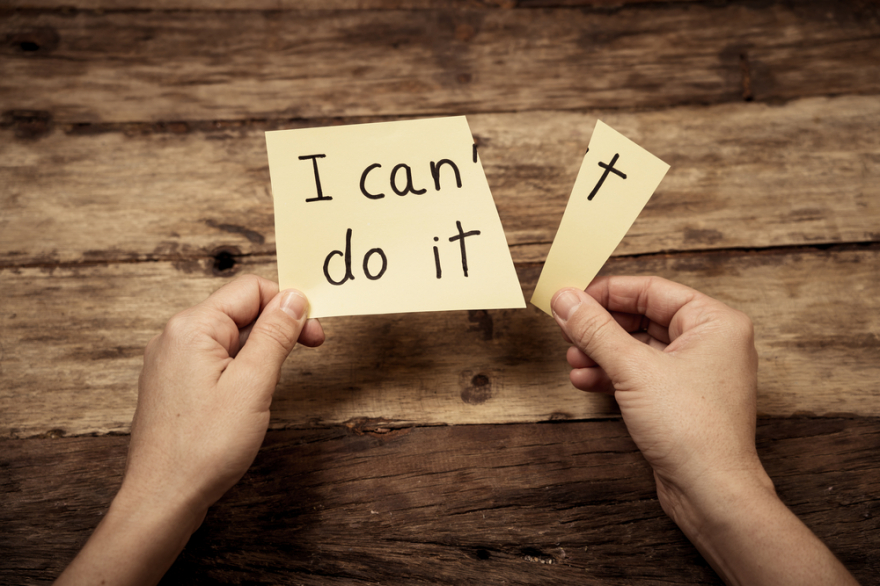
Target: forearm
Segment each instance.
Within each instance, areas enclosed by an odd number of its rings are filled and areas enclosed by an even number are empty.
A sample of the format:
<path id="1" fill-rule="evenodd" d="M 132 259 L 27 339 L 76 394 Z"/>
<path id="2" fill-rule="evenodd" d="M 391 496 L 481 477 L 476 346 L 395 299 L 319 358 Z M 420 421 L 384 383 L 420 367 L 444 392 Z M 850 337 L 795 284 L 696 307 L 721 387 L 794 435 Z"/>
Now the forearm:
<path id="1" fill-rule="evenodd" d="M 190 507 L 169 502 L 159 503 L 148 501 L 140 495 L 123 487 L 114 499 L 109 510 L 80 553 L 56 581 L 57 585 L 99 584 L 128 585 L 144 585 L 157 584 L 182 550 L 192 533 L 198 528 L 205 515 L 194 514 Z"/>
<path id="2" fill-rule="evenodd" d="M 669 503 L 667 511 L 725 582 L 730 585 L 780 586 L 841 585 L 858 584 L 850 574 L 828 549 L 778 498 L 769 477 L 741 478 L 722 485 L 716 484 L 711 493 L 704 491 L 684 497 L 675 504 Z"/>

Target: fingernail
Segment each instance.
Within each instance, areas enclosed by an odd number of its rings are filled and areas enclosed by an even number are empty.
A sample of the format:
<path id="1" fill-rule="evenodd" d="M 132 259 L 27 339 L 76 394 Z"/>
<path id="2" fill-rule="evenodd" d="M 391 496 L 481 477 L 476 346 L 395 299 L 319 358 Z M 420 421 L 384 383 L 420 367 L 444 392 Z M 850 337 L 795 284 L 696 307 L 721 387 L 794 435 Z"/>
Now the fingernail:
<path id="1" fill-rule="evenodd" d="M 288 290 L 285 294 L 281 302 L 281 309 L 296 320 L 302 319 L 306 314 L 308 307 L 308 303 L 305 297 L 299 292 L 295 290 Z"/>
<path id="2" fill-rule="evenodd" d="M 567 321 L 581 303 L 581 300 L 575 292 L 570 290 L 564 290 L 558 293 L 551 303 L 553 313 L 563 321 Z"/>

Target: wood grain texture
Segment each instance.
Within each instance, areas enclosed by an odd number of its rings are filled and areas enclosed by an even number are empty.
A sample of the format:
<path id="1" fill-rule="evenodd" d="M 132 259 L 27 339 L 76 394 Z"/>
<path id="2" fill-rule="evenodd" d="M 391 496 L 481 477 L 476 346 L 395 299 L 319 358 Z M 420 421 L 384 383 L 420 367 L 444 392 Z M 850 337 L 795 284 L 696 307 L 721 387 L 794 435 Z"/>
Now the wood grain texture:
<path id="1" fill-rule="evenodd" d="M 597 116 L 673 166 L 615 254 L 877 241 L 880 231 L 880 101 L 873 96 L 803 99 L 780 106 L 745 104 L 677 108 L 658 112 L 536 112 L 468 116 L 515 262 L 543 261 L 552 242 Z M 76 127 L 57 127 L 42 139 L 14 138 L 14 127 L 0 133 L 0 208 L 0 266 L 45 266 L 59 263 L 112 262 L 142 260 L 193 260 L 223 248 L 237 254 L 275 254 L 274 219 L 263 130 L 275 125 L 249 123 L 190 127 L 125 125 L 91 135 Z"/>
<path id="2" fill-rule="evenodd" d="M 568 422 L 544 425 L 478 426 L 419 428 L 382 434 L 334 429 L 270 432 L 250 473 L 216 505 L 167 576 L 164 583 L 417 584 L 722 584 L 664 512 L 656 499 L 652 474 L 620 422 Z M 0 583 L 35 584 L 50 582 L 77 551 L 105 511 L 120 481 L 127 437 L 0 441 L 1 495 Z M 880 571 L 880 508 L 879 419 L 759 419 L 757 449 L 783 500 L 822 539 L 864 585 L 871 584 Z"/>
<path id="3" fill-rule="evenodd" d="M 151 0 L 7 0 L 8 7 L 20 9 L 68 10 L 72 8 L 90 10 L 206 10 L 210 11 L 235 10 L 376 10 L 500 9 L 575 6 L 588 8 L 615 9 L 627 4 L 651 2 L 661 4 L 681 0 L 474 0 Z M 697 0 L 683 0 L 693 2 Z"/>
<path id="4" fill-rule="evenodd" d="M 754 320 L 760 360 L 758 450 L 783 499 L 866 586 L 880 576 L 880 187 L 880 10 L 870 1 L 731 2 L 584 0 L 7 0 L 0 11 L 0 439 L 0 583 L 43 584 L 53 580 L 100 521 L 121 480 L 131 419 L 144 346 L 174 313 L 199 301 L 236 274 L 254 272 L 275 280 L 275 239 L 263 130 L 467 113 L 527 298 L 548 250 L 597 117 L 673 165 L 673 169 L 603 271 L 607 274 L 657 274 L 688 284 L 747 312 Z M 581 394 L 569 385 L 564 342 L 551 319 L 531 309 L 432 313 L 324 319 L 329 341 L 318 350 L 298 349 L 286 363 L 274 402 L 271 429 L 252 470 L 211 512 L 164 583 L 403 584 L 720 584 L 718 578 L 659 508 L 651 472 L 626 433 L 611 399 Z"/>
<path id="5" fill-rule="evenodd" d="M 531 306 L 524 310 L 467 311 L 323 319 L 329 341 L 320 349 L 297 349 L 285 365 L 273 405 L 272 428 L 367 424 L 388 427 L 447 424 L 508 423 L 618 416 L 610 398 L 579 393 L 570 386 L 565 355 L 567 346 L 551 318 Z M 126 431 L 136 403 L 136 387 L 144 346 L 174 313 L 199 302 L 226 280 L 213 275 L 210 261 L 130 263 L 66 268 L 5 269 L 0 272 L 4 302 L 0 323 L 0 436 L 24 437 L 51 432 L 72 435 Z M 872 247 L 863 250 L 799 251 L 734 255 L 729 253 L 613 259 L 604 269 L 605 274 L 655 274 L 685 283 L 746 312 L 754 319 L 760 360 L 758 412 L 769 415 L 852 413 L 862 415 L 880 415 L 880 249 Z M 275 263 L 246 259 L 233 269 L 275 278 Z M 517 269 L 528 299 L 541 267 L 523 264 Z"/>
<path id="6" fill-rule="evenodd" d="M 552 10 L 443 10 L 176 12 L 12 12 L 0 22 L 4 74 L 0 79 L 1 111 L 39 111 L 60 122 L 118 122 L 374 116 L 402 116 L 559 109 L 667 107 L 684 104 L 708 104 L 743 100 L 778 101 L 808 96 L 880 93 L 880 21 L 865 17 L 850 5 L 825 2 L 793 7 L 778 3 L 762 8 L 739 5 L 641 5 L 616 11 Z"/>

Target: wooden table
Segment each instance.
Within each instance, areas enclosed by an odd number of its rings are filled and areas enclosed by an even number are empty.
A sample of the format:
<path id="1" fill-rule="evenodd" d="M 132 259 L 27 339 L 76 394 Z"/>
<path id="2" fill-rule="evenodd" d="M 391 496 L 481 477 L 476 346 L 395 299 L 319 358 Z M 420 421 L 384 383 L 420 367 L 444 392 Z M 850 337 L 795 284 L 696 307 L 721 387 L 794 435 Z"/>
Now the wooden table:
<path id="1" fill-rule="evenodd" d="M 758 450 L 783 499 L 866 585 L 880 576 L 880 67 L 880 9 L 869 1 L 759 3 L 496 0 L 201 0 L 6 0 L 0 14 L 0 432 L 0 583 L 44 583 L 53 579 L 78 550 L 105 511 L 120 481 L 144 345 L 170 317 L 242 272 L 275 276 L 275 239 L 264 130 L 441 115 L 468 114 L 526 296 L 533 289 L 597 117 L 673 165 L 656 194 L 603 271 L 607 274 L 657 274 L 696 287 L 748 313 L 755 322 L 760 363 Z M 167 576 L 167 583 L 404 584 L 712 584 L 720 581 L 657 504 L 651 471 L 630 440 L 611 399 L 578 393 L 568 383 L 564 343 L 551 320 L 531 306 L 525 310 L 452 312 L 326 319 L 328 343 L 318 350 L 298 349 L 286 364 L 273 408 L 271 430 L 251 472 L 214 509 Z"/>

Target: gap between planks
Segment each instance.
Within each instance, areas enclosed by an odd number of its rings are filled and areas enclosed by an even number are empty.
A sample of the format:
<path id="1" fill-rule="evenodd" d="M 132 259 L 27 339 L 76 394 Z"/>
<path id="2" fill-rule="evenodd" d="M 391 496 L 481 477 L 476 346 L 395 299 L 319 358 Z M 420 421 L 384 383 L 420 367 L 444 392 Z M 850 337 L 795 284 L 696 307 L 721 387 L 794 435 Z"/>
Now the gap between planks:
<path id="1" fill-rule="evenodd" d="M 880 216 L 876 183 L 880 106 L 870 95 L 827 99 L 807 99 L 777 107 L 743 104 L 633 114 L 537 112 L 509 115 L 477 115 L 469 119 L 515 262 L 537 262 L 544 258 L 555 233 L 597 116 L 671 164 L 672 169 L 614 254 L 620 255 L 691 250 L 743 248 L 877 241 Z M 97 135 L 66 135 L 56 130 L 41 139 L 0 141 L 0 176 L 9 188 L 0 194 L 6 225 L 0 232 L 0 263 L 4 266 L 37 266 L 80 261 L 173 258 L 208 255 L 225 246 L 231 255 L 274 254 L 274 221 L 262 128 L 244 125 L 221 130 L 127 136 L 119 132 Z M 105 229 L 82 231 L 84 223 Z M 40 171 L 49 165 L 55 170 L 51 175 Z"/>
<path id="2" fill-rule="evenodd" d="M 71 2 L 64 0 L 9 0 L 9 9 L 30 13 L 59 13 L 65 15 L 80 13 L 194 12 L 227 12 L 282 11 L 288 10 L 325 12 L 334 11 L 360 11 L 391 10 L 414 11 L 459 9 L 457 10 L 495 10 L 574 9 L 582 11 L 592 9 L 602 12 L 617 11 L 632 5 L 648 4 L 660 7 L 688 2 L 700 2 L 711 5 L 703 0 L 570 0 L 545 2 L 541 0 L 221 0 L 78 0 Z"/>
<path id="3" fill-rule="evenodd" d="M 31 269 L 67 269 L 108 266 L 115 264 L 130 264 L 163 262 L 172 263 L 193 262 L 206 267 L 213 267 L 212 271 L 215 276 L 228 277 L 237 274 L 242 261 L 258 263 L 275 262 L 276 254 L 271 252 L 230 253 L 224 249 L 220 253 L 210 254 L 195 252 L 188 254 L 164 254 L 150 255 L 143 258 L 115 258 L 102 260 L 39 261 L 18 263 L 8 260 L 0 260 L 0 270 Z M 809 245 L 795 244 L 784 246 L 708 248 L 704 249 L 674 250 L 613 255 L 615 259 L 686 258 L 708 255 L 723 255 L 729 257 L 752 255 L 796 254 L 819 252 L 840 252 L 858 250 L 880 250 L 880 241 L 868 242 L 821 242 Z M 514 250 L 537 249 L 546 252 L 553 242 L 548 241 L 511 244 L 509 248 Z M 537 257 L 533 260 L 520 260 L 515 262 L 515 267 L 542 267 L 545 262 Z M 226 268 L 220 268 L 221 263 L 230 265 Z M 528 254 L 524 256 L 530 257 L 536 255 Z"/>
<path id="4" fill-rule="evenodd" d="M 323 319 L 329 341 L 320 349 L 298 349 L 284 367 L 273 405 L 272 428 L 324 427 L 349 424 L 388 429 L 418 425 L 525 422 L 616 417 L 618 413 L 611 398 L 580 393 L 571 387 L 564 357 L 567 346 L 553 321 L 533 307 L 525 310 L 465 311 Z M 0 393 L 1 435 L 20 438 L 48 432 L 75 435 L 127 431 L 136 400 L 136 383 L 145 344 L 173 314 L 202 300 L 226 280 L 199 264 L 157 262 L 69 268 L 7 270 L 4 275 L 5 305 L 0 324 L 5 333 L 0 360 L 4 375 Z M 723 254 L 612 259 L 602 271 L 606 274 L 659 275 L 687 284 L 746 312 L 754 320 L 760 361 L 758 411 L 765 415 L 880 414 L 878 398 L 880 331 L 880 250 L 875 246 L 855 249 L 730 256 Z M 238 269 L 274 278 L 275 264 L 268 260 L 244 259 Z M 517 266 L 527 300 L 539 274 L 538 266 Z"/>
<path id="5" fill-rule="evenodd" d="M 473 583 L 476 576 L 483 583 L 575 583 L 587 577 L 608 585 L 655 584 L 673 577 L 677 584 L 721 583 L 658 505 L 652 473 L 620 421 L 550 425 L 472 426 L 420 429 L 392 437 L 370 437 L 337 429 L 270 432 L 249 472 L 212 510 L 169 574 L 169 583 L 268 581 L 325 585 L 328 576 L 344 576 L 346 583 Z M 6 506 L 0 509 L 0 549 L 10 552 L 0 563 L 0 581 L 52 580 L 99 521 L 122 478 L 127 438 L 8 440 L 0 454 L 0 493 Z M 880 418 L 759 420 L 756 431 L 757 450 L 782 499 L 866 585 L 878 573 L 878 468 L 875 457 Z"/>
<path id="6" fill-rule="evenodd" d="M 831 2 L 794 8 L 776 2 L 762 9 L 733 4 L 679 3 L 656 9 L 644 4 L 618 11 L 586 11 L 579 9 L 455 11 L 342 11 L 329 20 L 312 12 L 212 12 L 56 14 L 25 15 L 12 11 L 0 31 L 11 40 L 2 48 L 9 64 L 8 82 L 0 81 L 0 95 L 9 110 L 42 110 L 63 121 L 155 121 L 171 119 L 314 118 L 332 116 L 457 114 L 478 111 L 520 111 L 587 107 L 662 106 L 754 100 L 772 102 L 810 96 L 878 93 L 876 58 L 878 22 L 847 5 L 836 9 Z M 156 84 L 158 68 L 176 73 Z"/>

